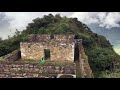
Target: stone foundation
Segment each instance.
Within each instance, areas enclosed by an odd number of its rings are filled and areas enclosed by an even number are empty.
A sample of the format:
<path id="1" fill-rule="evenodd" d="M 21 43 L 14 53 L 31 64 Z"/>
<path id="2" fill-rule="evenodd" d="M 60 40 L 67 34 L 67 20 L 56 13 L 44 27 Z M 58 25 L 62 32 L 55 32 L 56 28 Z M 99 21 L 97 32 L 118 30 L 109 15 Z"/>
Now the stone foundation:
<path id="1" fill-rule="evenodd" d="M 0 78 L 50 78 L 55 77 L 59 74 L 75 74 L 75 68 L 74 64 L 72 65 L 67 64 L 65 65 L 60 66 L 58 65 L 48 65 L 42 66 L 38 64 L 22 63 L 18 63 L 14 62 L 15 63 L 9 63 L 5 62 L 7 63 L 3 62 L 5 63 L 0 63 Z"/>
<path id="2" fill-rule="evenodd" d="M 16 50 L 6 55 L 1 57 L 3 61 L 12 62 L 17 61 L 21 58 L 21 54 L 20 50 Z"/>

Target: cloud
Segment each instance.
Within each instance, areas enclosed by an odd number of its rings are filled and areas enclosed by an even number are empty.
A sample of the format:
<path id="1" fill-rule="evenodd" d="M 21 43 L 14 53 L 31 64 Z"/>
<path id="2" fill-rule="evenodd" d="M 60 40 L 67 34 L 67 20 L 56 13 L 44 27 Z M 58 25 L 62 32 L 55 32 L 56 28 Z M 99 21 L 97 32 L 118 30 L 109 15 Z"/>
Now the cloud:
<path id="1" fill-rule="evenodd" d="M 84 23 L 87 24 L 97 24 L 100 26 L 98 27 L 103 27 L 108 29 L 116 27 L 120 27 L 120 23 L 119 25 L 120 21 L 120 12 L 75 12 L 75 13 L 70 16 L 73 17 L 77 17 L 78 19 L 79 20 Z"/>
<path id="2" fill-rule="evenodd" d="M 5 13 L 0 13 L 0 28 L 2 29 L 8 27 L 10 24 L 11 19 L 10 21 L 10 19 L 6 17 Z"/>
<path id="3" fill-rule="evenodd" d="M 28 24 L 29 23 L 31 23 L 33 19 L 40 17 L 40 18 L 44 16 L 45 15 L 47 15 L 51 13 L 54 15 L 57 14 L 61 14 L 61 16 L 68 16 L 68 17 L 74 12 L 0 12 L 0 37 L 3 37 L 3 39 L 7 38 L 8 35 L 11 35 L 9 36 L 13 35 L 17 28 L 20 32 L 21 31 L 24 30 Z"/>
<path id="4" fill-rule="evenodd" d="M 33 19 L 40 17 L 40 18 L 44 16 L 45 15 L 47 15 L 51 13 L 54 15 L 60 13 L 58 12 L 6 12 L 6 16 L 12 19 L 13 19 L 10 24 L 10 28 L 14 29 L 18 29 L 21 30 L 25 29 L 28 23 L 32 22 Z M 67 16 L 65 15 L 69 16 L 70 12 L 66 13 L 62 12 L 60 12 L 62 16 Z"/>
<path id="5" fill-rule="evenodd" d="M 109 29 L 109 28 L 120 27 L 120 12 L 5 12 L 6 17 L 10 19 L 12 19 L 10 23 L 10 29 L 17 29 L 21 30 L 25 29 L 28 23 L 32 22 L 32 20 L 38 17 L 43 17 L 43 15 L 49 15 L 47 14 L 52 13 L 54 15 L 59 13 L 62 15 L 60 16 L 76 17 L 78 18 L 78 20 L 88 25 L 93 24 L 97 24 L 100 26 L 98 27 L 103 27 Z"/>
<path id="6" fill-rule="evenodd" d="M 26 28 L 24 27 L 26 27 L 28 23 L 32 22 L 32 20 L 38 17 L 43 17 L 43 15 L 49 15 L 47 14 L 52 13 L 54 15 L 59 13 L 62 15 L 60 16 L 76 17 L 82 22 L 89 25 L 92 24 L 96 24 L 96 23 L 100 26 L 98 27 L 112 28 L 116 27 L 120 27 L 120 12 L 6 12 L 3 14 L 4 13 L 0 14 L 0 20 L 2 17 L 1 15 L 5 16 L 7 20 L 8 18 L 11 19 L 12 19 L 10 23 L 10 30 L 11 28 L 15 29 L 13 28 L 21 29 L 21 30 Z M 3 24 L 3 21 L 2 22 Z"/>
<path id="7" fill-rule="evenodd" d="M 1 36 L 4 40 L 10 33 L 9 30 L 10 22 L 11 24 L 11 19 L 8 17 L 7 17 L 5 13 L 0 13 L 0 38 Z"/>

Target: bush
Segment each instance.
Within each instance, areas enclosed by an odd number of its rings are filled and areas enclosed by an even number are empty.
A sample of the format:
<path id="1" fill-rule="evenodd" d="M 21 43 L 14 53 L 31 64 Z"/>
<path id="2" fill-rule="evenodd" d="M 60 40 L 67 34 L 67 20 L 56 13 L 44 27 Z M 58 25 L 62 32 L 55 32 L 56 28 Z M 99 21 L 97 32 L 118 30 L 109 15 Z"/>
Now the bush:
<path id="1" fill-rule="evenodd" d="M 118 70 L 116 70 L 113 72 L 114 71 L 109 71 L 107 70 L 99 72 L 94 75 L 96 78 L 120 78 L 120 70 L 116 69 Z"/>
<path id="2" fill-rule="evenodd" d="M 115 53 L 111 50 L 110 49 L 98 48 L 94 48 L 90 51 L 89 52 L 88 54 L 90 55 L 88 55 L 90 64 L 93 70 L 111 70 L 113 67 L 113 62 L 119 62 L 115 60 L 119 60 L 119 59 Z"/>

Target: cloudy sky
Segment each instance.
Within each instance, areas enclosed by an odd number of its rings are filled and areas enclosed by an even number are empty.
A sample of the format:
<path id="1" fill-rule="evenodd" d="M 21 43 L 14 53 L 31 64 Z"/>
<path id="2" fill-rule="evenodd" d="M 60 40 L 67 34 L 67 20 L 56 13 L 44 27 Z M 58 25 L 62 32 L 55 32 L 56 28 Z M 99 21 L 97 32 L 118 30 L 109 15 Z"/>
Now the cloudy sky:
<path id="1" fill-rule="evenodd" d="M 20 30 L 21 31 L 26 28 L 27 24 L 31 22 L 32 22 L 32 20 L 38 17 L 43 17 L 43 15 L 49 15 L 47 14 L 52 13 L 54 15 L 59 13 L 60 15 L 61 13 L 61 16 L 73 17 L 77 17 L 79 21 L 80 21 L 86 24 L 90 27 L 92 31 L 101 35 L 103 35 L 110 41 L 113 46 L 114 44 L 114 50 L 118 53 L 120 54 L 120 36 L 119 38 L 120 32 L 120 12 L 0 12 L 0 37 L 4 38 L 3 39 L 7 38 L 8 35 L 13 35 L 16 29 Z"/>

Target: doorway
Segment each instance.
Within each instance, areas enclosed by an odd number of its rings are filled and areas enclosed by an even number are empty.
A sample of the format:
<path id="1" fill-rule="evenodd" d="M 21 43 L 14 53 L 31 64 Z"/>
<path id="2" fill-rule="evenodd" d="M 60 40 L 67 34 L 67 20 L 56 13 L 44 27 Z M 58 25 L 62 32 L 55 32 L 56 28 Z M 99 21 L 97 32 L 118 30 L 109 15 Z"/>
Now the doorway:
<path id="1" fill-rule="evenodd" d="M 44 49 L 44 56 L 45 60 L 50 60 L 50 49 Z"/>
<path id="2" fill-rule="evenodd" d="M 79 48 L 78 43 L 75 43 L 74 54 L 74 62 L 75 62 L 79 60 Z"/>

